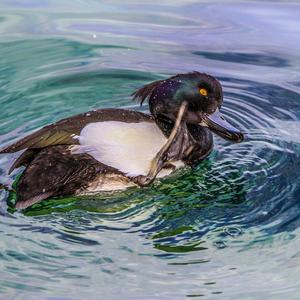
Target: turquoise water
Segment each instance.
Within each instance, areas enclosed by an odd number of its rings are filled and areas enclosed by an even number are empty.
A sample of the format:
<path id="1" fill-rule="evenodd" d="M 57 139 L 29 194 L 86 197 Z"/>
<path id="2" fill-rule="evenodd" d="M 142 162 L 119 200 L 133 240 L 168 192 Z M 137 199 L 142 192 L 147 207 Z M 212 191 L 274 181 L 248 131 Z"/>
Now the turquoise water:
<path id="1" fill-rule="evenodd" d="M 147 107 L 140 108 L 131 101 L 130 95 L 134 89 L 148 82 L 181 72 L 196 70 L 207 72 L 221 80 L 225 92 L 224 115 L 246 133 L 246 141 L 240 144 L 231 144 L 219 138 L 215 138 L 215 149 L 211 156 L 195 170 L 183 170 L 151 187 L 84 199 L 73 198 L 46 201 L 22 212 L 14 212 L 7 206 L 13 196 L 0 190 L 0 267 L 0 299 L 273 299 L 299 299 L 300 295 L 300 207 L 299 203 L 300 185 L 300 53 L 299 49 L 300 21 L 300 2 L 278 1 L 142 1 L 73 1 L 1 0 L 0 5 L 0 143 L 1 147 L 45 125 L 67 116 L 97 108 L 110 107 L 125 107 L 147 111 Z M 22 170 L 15 171 L 10 177 L 6 173 L 17 154 L 0 156 L 0 183 L 10 185 Z"/>

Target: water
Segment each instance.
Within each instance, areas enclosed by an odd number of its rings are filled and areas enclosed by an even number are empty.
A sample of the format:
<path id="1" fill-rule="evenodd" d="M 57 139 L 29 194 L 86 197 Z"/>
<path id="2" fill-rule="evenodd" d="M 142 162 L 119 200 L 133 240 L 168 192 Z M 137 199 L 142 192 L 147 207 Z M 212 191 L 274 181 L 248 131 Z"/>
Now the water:
<path id="1" fill-rule="evenodd" d="M 299 299 L 300 213 L 299 197 L 300 189 L 300 77 L 299 35 L 300 31 L 300 2 L 278 1 L 142 1 L 78 1 L 1 0 L 0 5 L 0 145 L 5 145 L 44 125 L 77 113 L 104 107 L 126 107 L 140 109 L 131 99 L 130 95 L 134 89 L 148 82 L 181 72 L 197 70 L 209 73 L 221 80 L 225 92 L 224 115 L 246 133 L 246 141 L 240 144 L 231 144 L 219 138 L 215 138 L 215 149 L 211 156 L 194 171 L 183 170 L 151 187 L 84 199 L 70 198 L 43 202 L 21 213 L 10 210 L 6 204 L 10 201 L 8 192 L 1 190 L 0 299 L 284 299 Z M 0 183 L 11 184 L 21 170 L 8 177 L 7 172 L 16 155 L 0 156 Z"/>

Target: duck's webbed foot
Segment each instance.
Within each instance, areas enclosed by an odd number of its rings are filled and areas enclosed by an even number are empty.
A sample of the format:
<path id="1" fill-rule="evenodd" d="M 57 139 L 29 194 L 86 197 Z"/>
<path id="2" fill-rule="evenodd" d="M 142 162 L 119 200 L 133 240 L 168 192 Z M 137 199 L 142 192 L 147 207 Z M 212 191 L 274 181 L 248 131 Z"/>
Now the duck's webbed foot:
<path id="1" fill-rule="evenodd" d="M 143 175 L 138 175 L 140 176 L 137 176 L 133 178 L 132 179 L 133 182 L 142 187 L 143 187 L 147 186 L 151 184 L 155 178 L 152 178 L 146 175 L 147 176 Z"/>
<path id="2" fill-rule="evenodd" d="M 176 168 L 176 166 L 170 162 L 165 162 L 163 166 L 163 169 L 171 169 L 169 170 L 174 171 Z"/>
<path id="3" fill-rule="evenodd" d="M 133 178 L 132 179 L 135 183 L 142 187 L 148 186 L 149 185 L 153 182 L 156 177 L 157 173 L 155 176 L 144 175 L 140 175 Z M 171 169 L 172 171 L 176 169 L 176 166 L 169 162 L 165 162 L 167 163 L 164 163 L 162 169 Z"/>
<path id="4" fill-rule="evenodd" d="M 155 179 L 158 173 L 164 168 L 170 168 L 175 169 L 175 166 L 169 161 L 179 159 L 182 154 L 183 156 L 183 145 L 186 138 L 186 127 L 182 126 L 183 121 L 183 117 L 187 107 L 187 103 L 183 102 L 179 110 L 175 124 L 169 137 L 165 144 L 156 155 L 152 161 L 150 169 L 147 175 L 142 175 L 138 176 L 133 179 L 134 182 L 141 186 L 147 186 L 152 183 Z"/>

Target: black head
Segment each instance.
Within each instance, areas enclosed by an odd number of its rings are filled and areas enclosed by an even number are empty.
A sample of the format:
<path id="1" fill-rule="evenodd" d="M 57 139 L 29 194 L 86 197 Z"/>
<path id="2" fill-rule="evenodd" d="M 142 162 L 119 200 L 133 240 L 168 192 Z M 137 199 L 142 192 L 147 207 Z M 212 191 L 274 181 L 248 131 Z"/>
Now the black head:
<path id="1" fill-rule="evenodd" d="M 225 121 L 224 117 L 220 115 L 219 110 L 223 102 L 223 96 L 222 87 L 219 81 L 212 76 L 204 73 L 195 72 L 178 74 L 165 80 L 156 81 L 145 86 L 138 90 L 133 94 L 135 99 L 139 99 L 141 104 L 148 98 L 150 111 L 156 120 L 163 120 L 166 122 L 175 122 L 180 107 L 183 102 L 187 102 L 187 110 L 184 117 L 186 124 L 197 124 L 205 127 L 209 127 L 211 130 L 225 138 L 235 141 L 241 141 L 244 137 L 238 130 Z"/>

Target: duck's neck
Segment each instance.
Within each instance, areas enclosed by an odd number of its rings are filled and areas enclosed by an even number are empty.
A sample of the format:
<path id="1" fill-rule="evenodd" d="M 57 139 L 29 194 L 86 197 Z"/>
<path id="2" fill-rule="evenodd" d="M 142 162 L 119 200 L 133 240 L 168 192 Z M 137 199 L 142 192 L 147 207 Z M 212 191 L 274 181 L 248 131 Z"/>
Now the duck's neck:
<path id="1" fill-rule="evenodd" d="M 169 137 L 173 128 L 175 123 L 171 120 L 163 116 L 154 116 L 154 118 L 155 122 L 160 129 L 166 137 Z"/>

